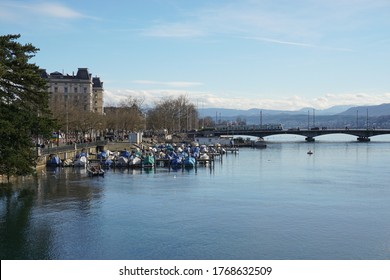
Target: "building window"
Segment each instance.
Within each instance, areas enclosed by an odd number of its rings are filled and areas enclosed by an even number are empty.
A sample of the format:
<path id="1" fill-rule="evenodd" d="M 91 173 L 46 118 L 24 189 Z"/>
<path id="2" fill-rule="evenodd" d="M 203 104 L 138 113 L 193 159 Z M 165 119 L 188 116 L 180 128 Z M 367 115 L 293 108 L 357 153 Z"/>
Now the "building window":
<path id="1" fill-rule="evenodd" d="M 78 89 L 76 86 L 74 89 L 75 94 L 76 92 L 77 94 Z"/>
<path id="2" fill-rule="evenodd" d="M 87 87 L 84 87 L 84 93 L 87 93 Z"/>
<path id="3" fill-rule="evenodd" d="M 68 93 L 68 87 L 64 87 L 64 92 L 67 93 Z"/>
<path id="4" fill-rule="evenodd" d="M 54 92 L 57 93 L 58 91 L 58 87 L 54 87 Z"/>

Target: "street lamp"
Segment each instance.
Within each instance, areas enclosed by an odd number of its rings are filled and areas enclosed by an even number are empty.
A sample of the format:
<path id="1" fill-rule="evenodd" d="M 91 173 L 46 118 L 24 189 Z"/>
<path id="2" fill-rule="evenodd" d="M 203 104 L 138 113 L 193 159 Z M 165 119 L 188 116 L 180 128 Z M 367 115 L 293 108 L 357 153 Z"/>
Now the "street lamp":
<path id="1" fill-rule="evenodd" d="M 358 116 L 359 118 L 358 113 L 358 109 L 356 112 L 356 129 L 360 128 L 358 126 Z"/>
<path id="2" fill-rule="evenodd" d="M 64 98 L 65 96 L 65 100 L 66 116 L 66 128 L 65 143 L 68 144 L 68 140 L 69 128 L 69 122 L 68 105 L 68 100 L 69 98 L 68 93 L 65 93 Z"/>

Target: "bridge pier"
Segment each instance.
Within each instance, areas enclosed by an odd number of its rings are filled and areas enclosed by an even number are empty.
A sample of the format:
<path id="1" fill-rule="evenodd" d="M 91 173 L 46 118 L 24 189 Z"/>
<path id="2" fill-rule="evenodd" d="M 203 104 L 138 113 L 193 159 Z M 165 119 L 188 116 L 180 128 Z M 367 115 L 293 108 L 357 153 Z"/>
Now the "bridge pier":
<path id="1" fill-rule="evenodd" d="M 362 137 L 358 137 L 357 140 L 360 142 L 370 142 L 370 138 L 368 137 L 364 137 L 366 136 Z"/>
<path id="2" fill-rule="evenodd" d="M 304 139 L 308 142 L 315 142 L 315 141 L 314 137 L 309 136 Z"/>

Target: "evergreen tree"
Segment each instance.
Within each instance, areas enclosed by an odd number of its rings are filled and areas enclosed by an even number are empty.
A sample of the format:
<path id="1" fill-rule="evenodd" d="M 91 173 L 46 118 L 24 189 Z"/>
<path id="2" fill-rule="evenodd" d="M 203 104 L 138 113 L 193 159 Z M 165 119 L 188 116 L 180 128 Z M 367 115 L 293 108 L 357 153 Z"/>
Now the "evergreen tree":
<path id="1" fill-rule="evenodd" d="M 0 37 L 0 174 L 8 176 L 8 180 L 11 175 L 26 175 L 32 173 L 37 157 L 34 140 L 40 136 L 47 137 L 50 133 L 54 124 L 48 108 L 48 102 L 47 83 L 41 76 L 41 71 L 39 67 L 29 61 L 35 54 L 39 50 L 31 44 L 22 44 L 16 41 L 20 38 L 20 35 L 6 35 Z"/>

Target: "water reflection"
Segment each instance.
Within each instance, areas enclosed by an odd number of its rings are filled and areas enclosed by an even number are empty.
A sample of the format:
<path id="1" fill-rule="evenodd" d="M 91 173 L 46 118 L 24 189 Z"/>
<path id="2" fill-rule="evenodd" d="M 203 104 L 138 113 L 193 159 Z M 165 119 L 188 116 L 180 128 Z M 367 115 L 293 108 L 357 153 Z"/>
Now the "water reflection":
<path id="1" fill-rule="evenodd" d="M 0 214 L 1 223 L 0 232 L 0 255 L 1 259 L 50 259 L 50 248 L 52 241 L 52 232 L 49 224 L 45 223 L 34 229 L 34 232 L 31 232 L 33 226 L 31 222 L 32 218 L 32 211 L 36 194 L 34 189 L 29 189 L 15 190 L 9 185 L 3 185 L 0 189 L 0 199 L 2 207 Z"/>
<path id="2" fill-rule="evenodd" d="M 56 259 L 60 253 L 56 249 L 57 225 L 63 221 L 69 213 L 75 217 L 87 217 L 94 211 L 90 210 L 98 205 L 102 195 L 102 190 L 96 182 L 86 180 L 85 170 L 79 169 L 66 169 L 57 168 L 48 170 L 36 178 L 31 178 L 25 182 L 13 184 L 0 184 L 0 255 L 1 259 Z M 23 188 L 19 188 L 22 184 Z"/>

